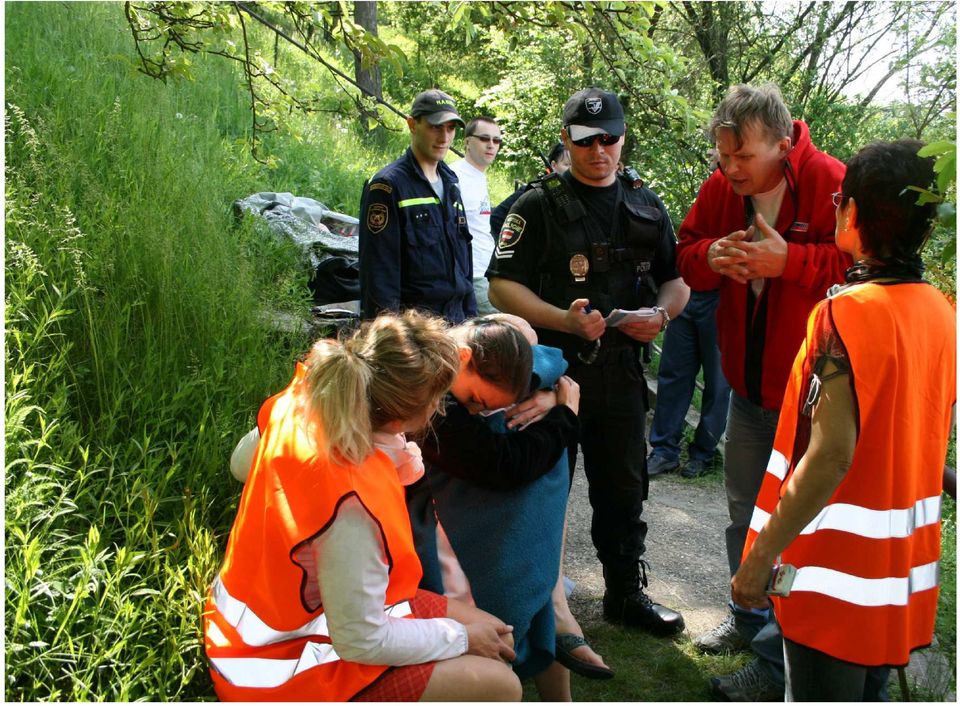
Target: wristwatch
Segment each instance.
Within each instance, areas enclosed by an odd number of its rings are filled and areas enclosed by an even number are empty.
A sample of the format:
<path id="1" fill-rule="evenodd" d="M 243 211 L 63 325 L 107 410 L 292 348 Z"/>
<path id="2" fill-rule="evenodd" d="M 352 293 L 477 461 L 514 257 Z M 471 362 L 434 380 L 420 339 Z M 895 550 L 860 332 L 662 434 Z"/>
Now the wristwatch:
<path id="1" fill-rule="evenodd" d="M 660 306 L 656 306 L 652 308 L 661 314 L 662 314 L 662 321 L 660 329 L 661 333 L 666 329 L 669 324 L 671 319 L 667 311 L 664 307 Z"/>

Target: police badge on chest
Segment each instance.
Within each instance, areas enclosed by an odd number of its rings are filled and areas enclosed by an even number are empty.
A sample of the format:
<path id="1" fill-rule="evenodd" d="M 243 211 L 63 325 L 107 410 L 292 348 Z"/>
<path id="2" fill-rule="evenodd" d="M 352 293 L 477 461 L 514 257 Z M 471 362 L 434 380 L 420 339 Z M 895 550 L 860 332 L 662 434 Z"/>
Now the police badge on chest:
<path id="1" fill-rule="evenodd" d="M 590 264 L 589 259 L 584 253 L 574 253 L 569 261 L 569 270 L 572 276 L 572 283 L 585 283 L 587 280 L 587 276 L 590 270 Z"/>
<path id="2" fill-rule="evenodd" d="M 589 255 L 581 252 L 574 253 L 569 260 L 569 270 L 571 274 L 571 282 L 575 284 L 582 284 L 588 282 L 588 276 L 591 271 L 597 274 L 609 272 L 609 247 L 607 243 L 592 243 Z"/>

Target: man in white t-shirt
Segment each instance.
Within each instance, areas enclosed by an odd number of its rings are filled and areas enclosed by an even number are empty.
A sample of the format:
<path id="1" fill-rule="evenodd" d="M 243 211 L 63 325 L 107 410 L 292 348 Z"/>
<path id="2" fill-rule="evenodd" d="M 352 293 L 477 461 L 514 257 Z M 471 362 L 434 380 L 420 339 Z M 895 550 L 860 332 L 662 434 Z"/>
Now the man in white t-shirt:
<path id="1" fill-rule="evenodd" d="M 498 311 L 489 303 L 488 292 L 489 281 L 483 276 L 491 258 L 495 245 L 490 229 L 491 207 L 485 171 L 496 157 L 502 140 L 501 129 L 492 117 L 480 116 L 470 121 L 465 128 L 465 158 L 452 163 L 450 167 L 457 174 L 468 227 L 472 237 L 472 249 L 474 268 L 473 284 L 476 297 L 478 314 L 489 314 Z"/>

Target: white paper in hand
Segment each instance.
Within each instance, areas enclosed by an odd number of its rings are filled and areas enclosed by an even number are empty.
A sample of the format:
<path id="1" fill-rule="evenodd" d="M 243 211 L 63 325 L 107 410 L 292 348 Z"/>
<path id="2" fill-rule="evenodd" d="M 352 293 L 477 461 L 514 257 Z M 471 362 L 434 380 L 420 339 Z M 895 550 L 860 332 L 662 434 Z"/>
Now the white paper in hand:
<path id="1" fill-rule="evenodd" d="M 640 322 L 647 320 L 658 314 L 657 310 L 652 308 L 643 308 L 636 310 L 628 310 L 614 309 L 605 319 L 606 327 L 617 327 L 622 324 Z"/>

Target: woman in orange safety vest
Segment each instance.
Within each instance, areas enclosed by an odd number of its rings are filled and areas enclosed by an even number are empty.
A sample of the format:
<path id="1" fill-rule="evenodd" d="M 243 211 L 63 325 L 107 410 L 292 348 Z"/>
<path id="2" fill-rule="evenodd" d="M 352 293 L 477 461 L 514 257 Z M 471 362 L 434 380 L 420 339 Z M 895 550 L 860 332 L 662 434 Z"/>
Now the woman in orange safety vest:
<path id="1" fill-rule="evenodd" d="M 461 354 L 440 320 L 409 312 L 402 315 L 387 314 L 367 323 L 348 341 L 319 341 L 286 389 L 263 404 L 259 420 L 262 432 L 229 539 L 224 563 L 211 588 L 204 613 L 205 647 L 215 688 L 221 700 L 322 701 L 375 700 L 520 700 L 520 684 L 505 660 L 514 659 L 510 626 L 481 610 L 417 589 L 422 569 L 415 553 L 402 483 L 417 478 L 417 457 L 407 448 L 402 435 L 425 427 L 458 372 Z"/>
<path id="2" fill-rule="evenodd" d="M 919 252 L 932 228 L 934 204 L 918 205 L 915 188 L 933 183 L 932 160 L 919 157 L 920 141 L 869 144 L 848 162 L 841 193 L 833 195 L 837 208 L 836 243 L 855 259 L 844 284 L 814 308 L 787 387 L 772 454 L 756 505 L 740 568 L 732 580 L 732 597 L 740 606 L 766 607 L 766 587 L 774 564 L 792 565 L 797 570 L 789 594 L 772 600 L 784 637 L 787 701 L 880 700 L 891 667 L 907 664 L 911 650 L 930 644 L 937 605 L 942 472 L 956 398 L 956 313 L 944 296 L 923 280 Z"/>

